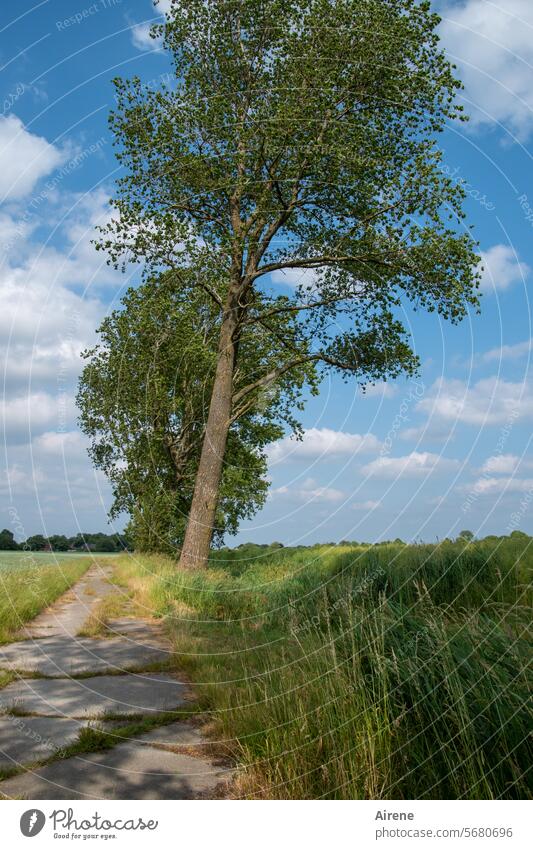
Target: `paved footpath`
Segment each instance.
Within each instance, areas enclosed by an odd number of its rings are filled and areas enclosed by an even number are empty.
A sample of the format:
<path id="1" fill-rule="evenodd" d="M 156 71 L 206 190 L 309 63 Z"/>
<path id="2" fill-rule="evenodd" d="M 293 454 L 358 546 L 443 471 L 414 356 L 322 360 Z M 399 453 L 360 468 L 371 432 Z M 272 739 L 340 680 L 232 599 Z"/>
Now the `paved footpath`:
<path id="1" fill-rule="evenodd" d="M 112 590 L 109 567 L 94 565 L 73 588 L 20 632 L 20 640 L 0 647 L 0 669 L 13 671 L 17 678 L 0 691 L 0 769 L 23 767 L 23 773 L 0 781 L 0 798 L 55 799 L 179 799 L 210 798 L 222 795 L 231 773 L 227 766 L 207 755 L 211 744 L 190 721 L 177 719 L 117 745 L 108 750 L 58 759 L 38 768 L 36 762 L 46 760 L 66 746 L 76 742 L 82 729 L 88 727 L 106 730 L 112 734 L 117 727 L 137 718 L 185 710 L 193 695 L 177 674 L 150 671 L 171 659 L 171 649 L 158 622 L 131 618 L 114 619 L 108 625 L 109 638 L 77 637 L 95 605 Z"/>

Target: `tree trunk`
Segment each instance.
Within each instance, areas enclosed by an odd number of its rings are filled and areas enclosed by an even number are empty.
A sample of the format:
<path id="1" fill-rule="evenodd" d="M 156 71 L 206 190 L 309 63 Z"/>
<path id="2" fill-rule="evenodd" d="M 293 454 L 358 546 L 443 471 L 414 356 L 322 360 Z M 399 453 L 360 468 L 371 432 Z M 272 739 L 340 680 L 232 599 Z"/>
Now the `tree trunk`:
<path id="1" fill-rule="evenodd" d="M 208 559 L 214 527 L 227 440 L 230 424 L 232 410 L 233 376 L 235 364 L 235 342 L 233 337 L 236 325 L 234 310 L 227 313 L 222 323 L 215 376 L 206 427 L 191 506 L 179 563 L 184 568 L 195 569 L 205 567 Z"/>

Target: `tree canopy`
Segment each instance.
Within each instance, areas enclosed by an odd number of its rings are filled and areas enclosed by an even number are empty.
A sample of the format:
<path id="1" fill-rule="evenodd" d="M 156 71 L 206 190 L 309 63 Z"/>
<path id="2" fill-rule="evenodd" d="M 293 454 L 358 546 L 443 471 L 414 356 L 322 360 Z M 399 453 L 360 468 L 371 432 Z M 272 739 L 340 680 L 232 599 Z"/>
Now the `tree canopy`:
<path id="1" fill-rule="evenodd" d="M 166 269 L 186 292 L 192 285 L 207 295 L 219 317 L 216 365 L 181 562 L 185 566 L 204 565 L 215 526 L 226 448 L 236 406 L 308 362 L 363 383 L 414 372 L 418 364 L 403 318 L 407 304 L 458 322 L 477 301 L 479 256 L 462 216 L 463 188 L 443 172 L 437 138 L 448 121 L 463 118 L 454 96 L 460 86 L 437 38 L 438 17 L 427 2 L 400 0 L 173 0 L 164 25 L 153 28 L 174 64 L 175 84 L 151 91 L 138 78 L 115 81 L 117 106 L 110 118 L 122 170 L 113 202 L 117 214 L 102 233 L 99 246 L 109 252 L 110 261 L 121 268 L 131 260 L 141 262 L 148 279 Z M 254 378 L 236 390 L 236 375 L 242 375 L 245 353 L 240 341 L 250 329 L 267 335 L 271 351 L 290 353 L 280 366 L 254 369 Z M 290 293 L 280 291 L 279 280 L 290 282 Z"/>
<path id="2" fill-rule="evenodd" d="M 19 546 L 14 537 L 14 535 L 11 531 L 7 529 L 3 529 L 0 533 L 0 550 L 17 550 Z"/>

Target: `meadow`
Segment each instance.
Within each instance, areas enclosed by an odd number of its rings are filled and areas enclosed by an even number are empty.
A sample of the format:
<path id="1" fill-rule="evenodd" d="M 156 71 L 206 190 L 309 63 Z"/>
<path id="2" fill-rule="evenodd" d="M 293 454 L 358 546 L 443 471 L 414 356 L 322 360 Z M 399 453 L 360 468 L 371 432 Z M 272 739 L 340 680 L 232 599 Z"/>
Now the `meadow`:
<path id="1" fill-rule="evenodd" d="M 86 562 L 88 558 L 96 558 L 99 560 L 103 557 L 108 557 L 113 556 L 112 553 L 103 552 L 99 552 L 95 555 L 84 552 L 77 553 L 69 552 L 19 551 L 0 551 L 0 570 L 27 568 L 39 568 L 44 565 L 48 565 L 70 561 L 75 562 L 82 559 Z"/>
<path id="2" fill-rule="evenodd" d="M 307 799 L 464 799 L 529 798 L 531 794 L 531 717 L 530 634 L 532 539 L 520 534 L 477 542 L 445 542 L 438 545 L 320 546 L 303 549 L 270 549 L 251 545 L 239 550 L 214 552 L 205 572 L 180 572 L 170 559 L 154 556 L 121 556 L 115 560 L 116 581 L 126 586 L 141 609 L 164 618 L 182 667 L 194 683 L 200 707 L 210 719 L 213 736 L 240 766 L 233 793 L 244 798 Z"/>

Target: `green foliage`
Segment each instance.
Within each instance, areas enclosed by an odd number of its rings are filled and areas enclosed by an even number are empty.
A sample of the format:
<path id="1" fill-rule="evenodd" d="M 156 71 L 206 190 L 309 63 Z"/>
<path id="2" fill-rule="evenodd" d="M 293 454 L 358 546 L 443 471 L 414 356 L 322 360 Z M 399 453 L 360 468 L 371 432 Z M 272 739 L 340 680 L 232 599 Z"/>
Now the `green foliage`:
<path id="1" fill-rule="evenodd" d="M 528 636 L 533 547 L 531 537 L 514 535 L 481 542 L 412 546 L 398 545 L 270 550 L 257 545 L 247 561 L 239 558 L 243 550 L 215 552 L 205 573 L 178 573 L 168 561 L 151 559 L 138 566 L 151 578 L 151 603 L 172 625 L 176 647 L 197 681 L 206 707 L 212 710 L 222 739 L 236 739 L 244 780 L 239 794 L 272 798 L 472 799 L 529 798 L 531 703 L 530 645 Z"/>
<path id="2" fill-rule="evenodd" d="M 42 534 L 38 534 L 28 537 L 23 546 L 28 550 L 33 551 L 44 551 L 48 546 L 46 538 Z"/>
<path id="3" fill-rule="evenodd" d="M 68 538 L 64 535 L 53 535 L 47 538 L 48 544 L 53 551 L 67 551 L 71 546 Z M 104 548 L 99 550 L 105 550 Z"/>
<path id="4" fill-rule="evenodd" d="M 3 529 L 0 533 L 0 550 L 16 550 L 19 548 L 18 544 L 14 538 L 13 532 L 7 529 Z"/>
<path id="5" fill-rule="evenodd" d="M 83 551 L 85 550 L 99 552 L 119 552 L 131 548 L 130 541 L 125 534 L 116 534 L 107 535 L 98 531 L 97 533 L 80 533 L 73 537 L 67 539 L 68 548 Z M 49 538 L 51 543 L 53 538 Z"/>
<path id="6" fill-rule="evenodd" d="M 209 292 L 218 312 L 234 310 L 239 331 L 253 322 L 257 333 L 268 333 L 271 347 L 289 345 L 296 358 L 308 355 L 323 366 L 354 375 L 363 383 L 411 371 L 418 365 L 397 311 L 403 299 L 457 322 L 471 305 L 477 305 L 478 261 L 470 235 L 464 234 L 461 185 L 444 174 L 436 138 L 448 120 L 462 117 L 454 98 L 459 85 L 437 39 L 438 18 L 426 3 L 404 0 L 297 0 L 291 2 L 175 0 L 165 24 L 156 28 L 175 67 L 175 85 L 155 90 L 144 87 L 139 79 L 116 80 L 117 106 L 110 119 L 124 176 L 119 179 L 114 204 L 119 215 L 103 231 L 99 247 L 109 250 L 111 261 L 120 266 L 125 256 L 141 261 L 147 270 L 165 268 L 182 273 L 192 265 L 199 270 L 194 284 Z M 297 275 L 293 297 L 265 290 L 263 277 L 273 272 Z M 279 324 L 293 310 L 299 314 L 299 322 L 288 331 Z"/>
<path id="7" fill-rule="evenodd" d="M 194 286 L 185 289 L 169 274 L 127 293 L 120 308 L 105 319 L 99 330 L 100 344 L 84 354 L 88 362 L 80 379 L 78 398 L 81 428 L 91 439 L 90 454 L 95 465 L 104 471 L 112 484 L 114 497 L 111 513 L 113 518 L 125 511 L 130 514 L 129 532 L 138 550 L 175 553 L 180 547 L 189 510 L 214 374 L 220 319 L 207 294 Z M 305 381 L 313 385 L 313 367 L 302 365 L 290 380 L 282 378 L 266 392 L 259 385 L 243 406 L 237 406 L 229 434 L 216 521 L 217 540 L 236 531 L 240 520 L 251 516 L 264 502 L 267 490 L 265 446 L 284 434 L 283 424 L 299 432 L 293 409 L 301 406 L 299 397 Z M 244 361 L 234 380 L 235 393 L 263 367 L 281 368 L 288 353 L 272 353 L 265 336 L 252 331 L 241 335 L 240 345 Z M 294 321 L 289 315 L 284 322 L 288 328 Z"/>
<path id="8" fill-rule="evenodd" d="M 45 537 L 41 534 L 31 536 L 17 547 L 26 551 L 50 551 L 65 552 L 70 550 L 81 551 L 110 552 L 119 552 L 130 547 L 129 542 L 125 535 L 117 534 L 107 535 L 103 533 L 79 533 L 71 538 L 64 535 L 53 535 L 49 537 Z"/>

